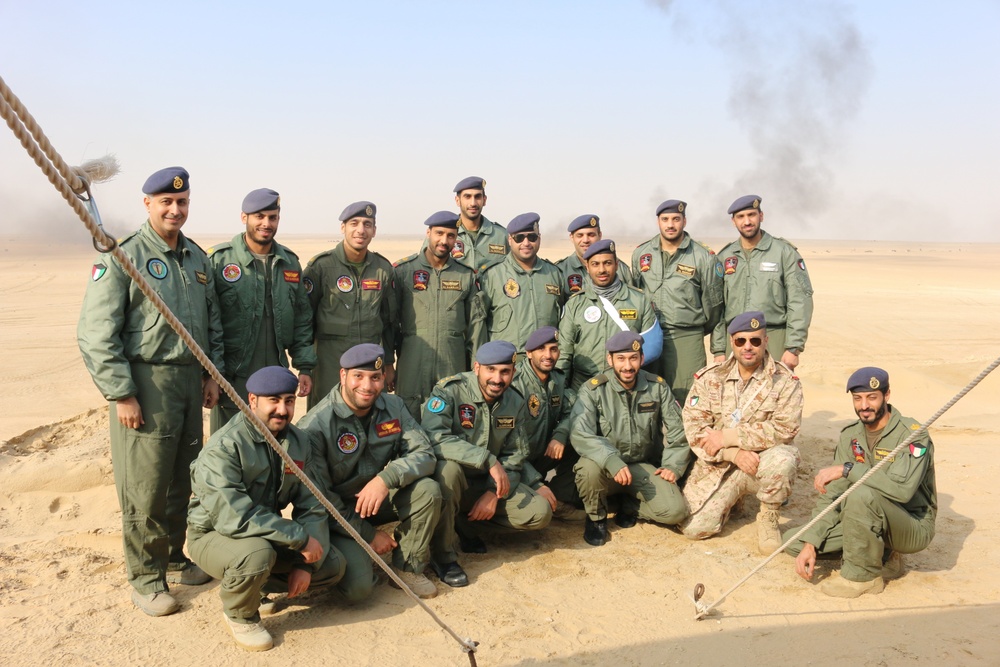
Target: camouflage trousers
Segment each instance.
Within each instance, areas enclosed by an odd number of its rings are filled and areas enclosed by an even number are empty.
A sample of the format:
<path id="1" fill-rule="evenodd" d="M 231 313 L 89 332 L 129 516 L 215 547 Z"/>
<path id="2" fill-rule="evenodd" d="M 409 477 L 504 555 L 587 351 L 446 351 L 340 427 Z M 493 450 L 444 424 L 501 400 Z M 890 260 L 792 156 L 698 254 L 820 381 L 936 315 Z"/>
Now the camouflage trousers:
<path id="1" fill-rule="evenodd" d="M 760 461 L 756 475 L 751 476 L 732 464 L 720 483 L 701 508 L 691 514 L 681 526 L 682 533 L 690 539 L 705 539 L 721 532 L 734 505 L 744 496 L 755 492 L 762 505 L 779 506 L 790 497 L 792 484 L 800 462 L 800 456 L 797 448 L 790 445 L 778 445 L 759 453 Z"/>

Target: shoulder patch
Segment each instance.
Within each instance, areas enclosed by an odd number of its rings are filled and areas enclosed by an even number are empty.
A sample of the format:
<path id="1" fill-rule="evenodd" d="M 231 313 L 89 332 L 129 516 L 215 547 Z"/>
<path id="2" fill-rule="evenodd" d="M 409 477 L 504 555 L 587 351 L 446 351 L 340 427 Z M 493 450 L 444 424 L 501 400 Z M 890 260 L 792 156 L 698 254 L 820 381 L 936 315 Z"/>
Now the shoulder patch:
<path id="1" fill-rule="evenodd" d="M 595 389 L 600 386 L 608 382 L 608 377 L 602 373 L 589 380 L 586 384 L 590 389 Z"/>
<path id="2" fill-rule="evenodd" d="M 458 374 L 446 377 L 439 380 L 437 384 L 443 386 L 450 384 L 456 381 L 460 380 L 460 376 Z"/>
<path id="3" fill-rule="evenodd" d="M 230 241 L 226 241 L 214 245 L 208 248 L 206 254 L 210 256 L 216 253 L 226 250 L 230 249 L 232 245 Z"/>
<path id="4" fill-rule="evenodd" d="M 703 376 L 708 372 L 718 367 L 722 362 L 714 362 L 706 366 L 698 371 L 694 373 L 694 378 L 697 379 Z"/>
<path id="5" fill-rule="evenodd" d="M 696 243 L 705 249 L 710 255 L 714 255 L 715 253 L 713 249 L 709 246 L 706 244 L 699 241 L 695 241 L 695 244 Z"/>
<path id="6" fill-rule="evenodd" d="M 414 253 L 406 257 L 400 259 L 393 263 L 394 268 L 395 267 L 412 260 L 416 258 L 419 253 Z"/>
<path id="7" fill-rule="evenodd" d="M 134 231 L 116 240 L 119 245 L 122 245 L 128 242 L 134 238 L 138 234 L 139 230 L 134 230 Z"/>

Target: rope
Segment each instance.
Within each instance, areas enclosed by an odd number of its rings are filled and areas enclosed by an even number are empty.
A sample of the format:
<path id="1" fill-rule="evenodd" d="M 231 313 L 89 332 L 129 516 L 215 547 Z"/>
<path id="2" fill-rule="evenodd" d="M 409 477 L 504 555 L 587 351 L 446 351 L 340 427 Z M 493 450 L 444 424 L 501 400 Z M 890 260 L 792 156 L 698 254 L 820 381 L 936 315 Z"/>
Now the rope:
<path id="1" fill-rule="evenodd" d="M 783 544 L 746 575 L 727 590 L 715 601 L 707 605 L 699 601 L 704 590 L 703 584 L 697 584 L 692 598 L 697 610 L 696 620 L 701 620 L 735 591 L 795 541 L 822 518 L 839 506 L 854 490 L 865 482 L 918 437 L 926 433 L 929 427 L 1000 365 L 1000 357 L 998 357 L 937 411 L 917 430 L 911 432 L 910 436 L 894 448 L 889 454 L 870 469 L 838 498 L 802 527 Z"/>
<path id="2" fill-rule="evenodd" d="M 184 326 L 173 314 L 112 237 L 106 234 L 82 202 L 79 194 L 87 190 L 88 184 L 64 162 L 19 100 L 0 76 L 0 113 L 25 149 L 56 189 L 70 205 L 90 232 L 96 242 L 108 249 L 144 295 L 152 303 L 187 346 L 211 377 L 257 429 L 290 470 L 321 503 L 336 521 L 366 552 L 406 594 L 410 596 L 439 626 L 461 645 L 463 651 L 468 654 L 472 667 L 476 667 L 475 653 L 478 643 L 470 639 L 463 639 L 456 633 L 421 599 L 416 595 L 346 520 L 285 451 L 260 419 L 249 408 L 215 366 Z"/>

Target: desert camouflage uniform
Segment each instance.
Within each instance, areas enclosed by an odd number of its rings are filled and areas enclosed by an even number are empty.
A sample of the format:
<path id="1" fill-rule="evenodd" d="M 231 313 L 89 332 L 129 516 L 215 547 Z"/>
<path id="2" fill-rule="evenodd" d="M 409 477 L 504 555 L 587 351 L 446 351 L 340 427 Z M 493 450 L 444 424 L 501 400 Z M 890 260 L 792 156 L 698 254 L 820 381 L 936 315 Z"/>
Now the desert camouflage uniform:
<path id="1" fill-rule="evenodd" d="M 692 515 L 682 526 L 683 534 L 692 539 L 704 539 L 721 531 L 733 506 L 741 497 L 755 491 L 762 504 L 779 505 L 790 496 L 792 483 L 800 461 L 798 449 L 791 444 L 800 430 L 803 401 L 802 385 L 787 367 L 766 354 L 762 363 L 746 382 L 742 381 L 737 360 L 733 354 L 724 362 L 709 365 L 698 373 L 683 409 L 684 424 L 688 441 L 697 459 L 683 491 Z M 712 457 L 701 447 L 701 435 L 710 428 L 723 431 L 724 447 Z M 758 452 L 760 459 L 757 474 L 751 477 L 736 466 L 735 457 L 740 450 Z"/>

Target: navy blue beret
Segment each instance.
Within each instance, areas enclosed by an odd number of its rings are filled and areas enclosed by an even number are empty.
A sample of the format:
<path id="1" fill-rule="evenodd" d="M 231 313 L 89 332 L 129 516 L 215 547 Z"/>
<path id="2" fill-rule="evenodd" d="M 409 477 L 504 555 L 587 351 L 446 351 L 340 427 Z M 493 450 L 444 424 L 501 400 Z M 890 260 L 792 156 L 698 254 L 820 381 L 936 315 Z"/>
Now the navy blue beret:
<path id="1" fill-rule="evenodd" d="M 366 217 L 374 219 L 376 214 L 376 206 L 372 202 L 366 201 L 358 201 L 349 205 L 344 209 L 339 218 L 340 221 L 346 221 L 355 217 Z"/>
<path id="2" fill-rule="evenodd" d="M 599 228 L 600 220 L 598 216 L 591 214 L 585 214 L 577 217 L 572 220 L 567 229 L 571 233 L 586 228 Z"/>
<path id="3" fill-rule="evenodd" d="M 735 200 L 728 209 L 728 214 L 732 215 L 743 210 L 750 209 L 760 209 L 762 199 L 758 196 L 752 194 L 743 196 Z"/>
<path id="4" fill-rule="evenodd" d="M 501 340 L 487 342 L 479 348 L 476 355 L 476 362 L 483 365 L 515 364 L 517 352 L 515 346 L 509 342 Z"/>
<path id="5" fill-rule="evenodd" d="M 867 392 L 877 390 L 882 391 L 883 395 L 889 388 L 889 379 L 888 374 L 885 370 L 875 367 L 863 367 L 854 372 L 847 381 L 847 386 L 846 391 L 851 392 Z"/>
<path id="6" fill-rule="evenodd" d="M 291 371 L 281 366 L 267 366 L 256 371 L 249 377 L 246 383 L 247 393 L 259 396 L 279 396 L 285 394 L 294 394 L 298 387 L 298 379 Z"/>
<path id="7" fill-rule="evenodd" d="M 677 213 L 684 214 L 687 204 L 682 201 L 674 199 L 663 201 L 656 210 L 656 215 L 658 216 L 663 213 Z"/>
<path id="8" fill-rule="evenodd" d="M 767 328 L 763 312 L 757 311 L 749 311 L 736 316 L 730 323 L 727 328 L 727 332 L 731 335 L 741 332 L 752 332 Z"/>
<path id="9" fill-rule="evenodd" d="M 608 353 L 631 352 L 641 351 L 643 342 L 642 335 L 631 331 L 620 331 L 615 334 L 607 341 L 605 346 Z"/>
<path id="10" fill-rule="evenodd" d="M 507 233 L 512 236 L 518 233 L 538 233 L 538 224 L 541 217 L 536 213 L 531 212 L 521 214 L 513 218 L 507 226 Z"/>
<path id="11" fill-rule="evenodd" d="M 532 351 L 540 348 L 549 343 L 558 341 L 558 328 L 551 326 L 543 326 L 530 333 L 525 343 L 525 351 Z"/>
<path id="12" fill-rule="evenodd" d="M 280 196 L 276 191 L 266 188 L 261 188 L 251 191 L 244 199 L 242 205 L 242 212 L 248 214 L 256 213 L 262 211 L 280 209 Z"/>
<path id="13" fill-rule="evenodd" d="M 427 218 L 424 223 L 427 227 L 445 227 L 453 229 L 457 229 L 459 223 L 460 217 L 457 213 L 446 211 L 438 211 Z"/>
<path id="14" fill-rule="evenodd" d="M 615 245 L 613 241 L 609 239 L 602 239 L 591 244 L 585 252 L 583 258 L 585 261 L 598 254 L 606 253 L 615 254 Z"/>
<path id="15" fill-rule="evenodd" d="M 346 370 L 354 369 L 369 370 L 373 371 L 382 369 L 384 364 L 384 350 L 380 345 L 369 343 L 354 345 L 341 355 L 340 360 L 340 367 Z"/>
<path id="16" fill-rule="evenodd" d="M 479 177 L 471 176 L 460 181 L 455 187 L 454 192 L 459 193 L 466 189 L 482 189 L 485 193 L 485 180 Z"/>
<path id="17" fill-rule="evenodd" d="M 170 167 L 159 170 L 147 178 L 142 188 L 143 193 L 149 195 L 164 193 L 174 193 L 185 192 L 190 188 L 188 171 L 181 167 Z"/>

